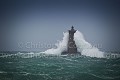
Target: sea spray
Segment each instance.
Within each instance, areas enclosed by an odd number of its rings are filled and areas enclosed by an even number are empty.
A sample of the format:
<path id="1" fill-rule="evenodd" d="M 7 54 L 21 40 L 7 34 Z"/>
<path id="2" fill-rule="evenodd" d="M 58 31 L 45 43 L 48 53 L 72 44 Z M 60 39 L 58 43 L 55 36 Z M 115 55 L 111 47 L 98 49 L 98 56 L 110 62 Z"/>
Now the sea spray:
<path id="1" fill-rule="evenodd" d="M 77 48 L 78 52 L 81 52 L 81 56 L 82 55 L 93 57 L 97 57 L 101 58 L 104 57 L 104 52 L 99 51 L 99 49 L 93 46 L 89 43 L 86 41 L 85 40 L 83 34 L 79 31 L 77 30 L 75 34 L 74 33 L 74 38 Z"/>
<path id="2" fill-rule="evenodd" d="M 64 51 L 67 51 L 67 47 L 69 34 L 70 33 L 66 32 L 64 33 L 63 31 L 63 35 L 64 35 L 62 40 L 55 44 L 57 47 L 58 48 L 55 48 L 49 49 L 44 52 L 47 54 L 60 54 Z"/>
<path id="3" fill-rule="evenodd" d="M 83 35 L 80 31 L 76 31 L 76 33 L 74 35 L 74 40 L 77 47 L 78 52 L 81 52 L 81 56 L 82 55 L 93 57 L 97 57 L 100 58 L 104 57 L 104 53 L 100 51 L 99 50 L 98 48 L 94 47 L 89 43 L 86 41 L 85 40 Z M 67 51 L 67 49 L 68 45 L 67 47 L 69 34 L 70 33 L 66 32 L 62 34 L 64 35 L 63 40 L 60 41 L 56 44 L 57 48 L 55 48 L 49 49 L 44 52 L 46 54 L 58 54 L 56 55 L 63 53 L 61 52 Z"/>

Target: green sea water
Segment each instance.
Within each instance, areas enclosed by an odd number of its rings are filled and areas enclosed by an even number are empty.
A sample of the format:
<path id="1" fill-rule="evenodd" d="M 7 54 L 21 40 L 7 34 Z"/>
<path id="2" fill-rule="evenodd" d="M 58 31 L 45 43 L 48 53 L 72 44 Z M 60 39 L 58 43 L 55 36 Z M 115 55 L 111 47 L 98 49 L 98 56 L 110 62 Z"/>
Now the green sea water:
<path id="1" fill-rule="evenodd" d="M 58 56 L 53 56 L 45 57 L 46 56 L 39 57 L 19 57 L 15 55 L 13 56 L 15 57 L 6 56 L 8 57 L 0 57 L 0 80 L 120 80 L 120 58 L 114 59 L 99 58 L 95 58 L 80 56 Z"/>

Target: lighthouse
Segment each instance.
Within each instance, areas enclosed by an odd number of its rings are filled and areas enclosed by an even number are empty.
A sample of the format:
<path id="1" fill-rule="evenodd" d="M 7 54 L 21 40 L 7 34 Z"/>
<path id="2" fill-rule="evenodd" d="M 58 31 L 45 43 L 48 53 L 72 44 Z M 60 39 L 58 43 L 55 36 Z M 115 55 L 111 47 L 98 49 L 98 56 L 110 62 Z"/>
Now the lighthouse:
<path id="1" fill-rule="evenodd" d="M 76 31 L 72 25 L 71 30 L 68 30 L 69 34 L 67 47 L 67 51 L 62 52 L 61 54 L 78 54 L 79 53 L 80 55 L 80 52 L 77 52 L 77 48 L 74 40 L 74 34 Z"/>
<path id="2" fill-rule="evenodd" d="M 77 53 L 77 49 L 74 39 L 74 33 L 77 31 L 73 29 L 75 28 L 73 27 L 72 25 L 71 30 L 67 30 L 69 31 L 69 36 L 68 43 L 67 52 L 71 54 L 76 53 Z"/>

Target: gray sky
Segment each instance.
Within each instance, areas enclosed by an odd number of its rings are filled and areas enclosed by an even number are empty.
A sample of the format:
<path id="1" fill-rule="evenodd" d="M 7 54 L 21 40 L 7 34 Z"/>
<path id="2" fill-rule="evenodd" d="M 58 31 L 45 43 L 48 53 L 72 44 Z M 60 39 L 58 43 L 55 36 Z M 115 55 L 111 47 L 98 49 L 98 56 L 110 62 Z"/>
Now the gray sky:
<path id="1" fill-rule="evenodd" d="M 120 1 L 118 0 L 10 0 L 1 0 L 0 3 L 0 51 L 43 51 L 45 50 L 58 41 L 56 40 L 62 40 L 63 34 L 63 32 L 65 32 L 69 29 L 70 29 L 72 25 L 78 30 L 82 32 L 86 40 L 93 45 L 100 45 L 99 49 L 103 51 L 120 51 L 120 43 L 119 45 L 120 38 L 119 33 L 120 35 Z M 33 44 L 44 45 L 44 47 L 29 47 Z M 28 45 L 27 46 L 27 47 L 24 46 Z"/>

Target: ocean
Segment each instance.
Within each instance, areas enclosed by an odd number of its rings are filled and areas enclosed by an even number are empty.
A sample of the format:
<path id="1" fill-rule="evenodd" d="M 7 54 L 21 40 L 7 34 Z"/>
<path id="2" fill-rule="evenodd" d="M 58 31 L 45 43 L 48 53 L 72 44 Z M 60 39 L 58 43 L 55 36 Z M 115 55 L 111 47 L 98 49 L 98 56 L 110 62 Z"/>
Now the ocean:
<path id="1" fill-rule="evenodd" d="M 68 41 L 69 33 L 67 32 L 63 33 L 63 39 L 56 44 L 56 48 L 47 49 L 46 51 L 42 52 L 5 52 L 7 53 L 1 52 L 0 57 L 0 80 L 120 80 L 120 54 L 116 53 L 107 53 L 103 51 L 100 51 L 98 47 L 93 46 L 88 42 L 84 39 L 84 37 L 80 31 L 76 31 L 76 32 L 74 35 L 74 39 L 77 49 L 77 51 L 81 53 L 81 55 L 61 55 L 62 52 L 67 51 L 68 45 Z"/>
<path id="2" fill-rule="evenodd" d="M 52 55 L 46 56 L 48 55 L 42 55 L 39 53 L 16 53 L 12 54 L 12 51 L 11 53 L 7 53 L 7 55 L 1 55 L 0 58 L 0 80 L 120 80 L 120 58 L 101 58 L 89 57 L 77 55 L 64 55 L 66 56 L 58 55 Z"/>

